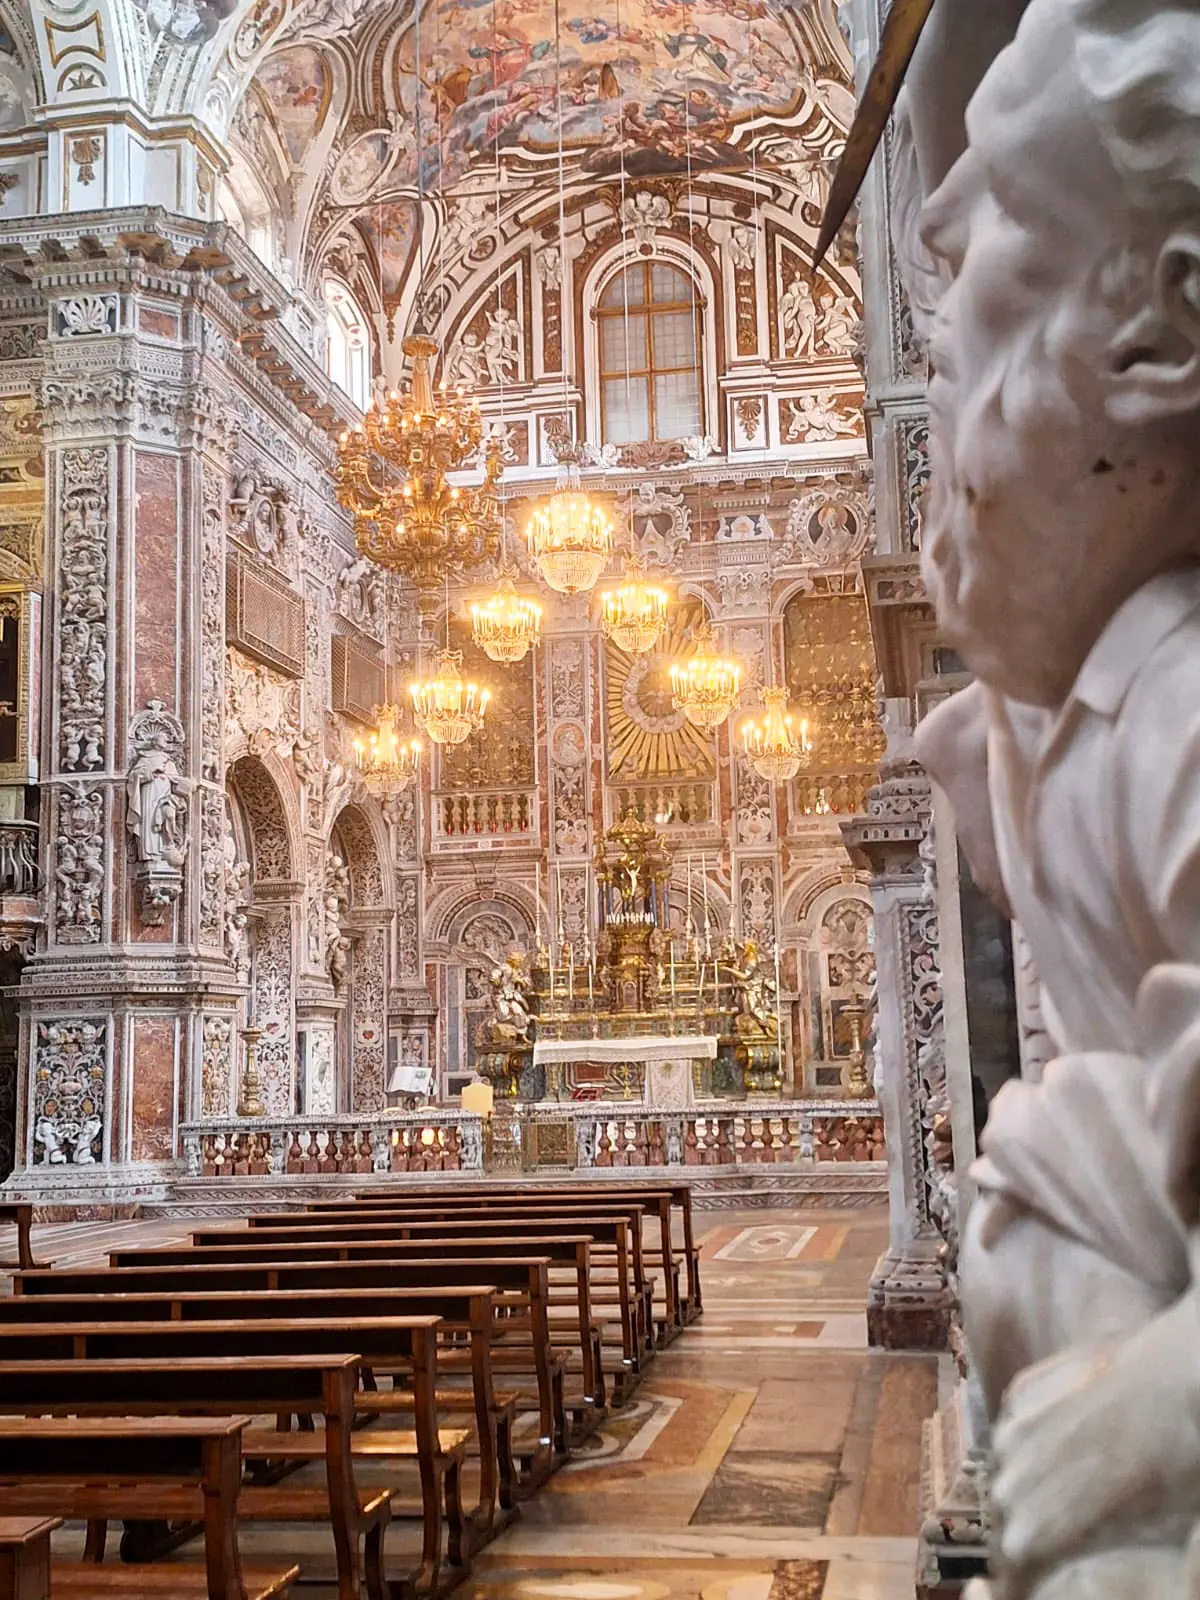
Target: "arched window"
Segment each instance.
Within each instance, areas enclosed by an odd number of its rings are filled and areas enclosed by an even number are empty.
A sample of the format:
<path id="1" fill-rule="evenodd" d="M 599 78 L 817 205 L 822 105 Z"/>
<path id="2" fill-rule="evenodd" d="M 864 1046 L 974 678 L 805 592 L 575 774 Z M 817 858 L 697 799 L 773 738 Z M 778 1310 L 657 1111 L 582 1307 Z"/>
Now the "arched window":
<path id="1" fill-rule="evenodd" d="M 331 379 L 362 409 L 366 409 L 371 390 L 370 340 L 365 317 L 346 285 L 331 279 L 325 286 L 327 310 L 328 339 L 326 353 L 326 370 Z"/>
<path id="2" fill-rule="evenodd" d="M 602 427 L 604 442 L 614 444 L 677 440 L 701 434 L 704 430 L 700 364 L 700 311 L 692 282 L 681 269 L 661 261 L 639 260 L 615 275 L 603 291 L 598 308 Z"/>

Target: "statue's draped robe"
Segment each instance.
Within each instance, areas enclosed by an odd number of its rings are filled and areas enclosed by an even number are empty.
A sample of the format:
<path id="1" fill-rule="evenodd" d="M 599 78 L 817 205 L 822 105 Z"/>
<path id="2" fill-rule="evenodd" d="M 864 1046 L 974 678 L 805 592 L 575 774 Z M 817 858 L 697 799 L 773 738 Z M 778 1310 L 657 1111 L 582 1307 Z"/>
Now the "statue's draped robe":
<path id="1" fill-rule="evenodd" d="M 1187 1240 L 1200 1197 L 1200 807 L 1200 568 L 1156 577 L 1122 606 L 1090 653 L 1065 704 L 1057 713 L 1015 704 L 974 686 L 972 712 L 987 720 L 986 771 L 973 774 L 990 789 L 993 838 L 976 841 L 982 857 L 994 848 L 1012 910 L 1030 944 L 1052 1011 L 1059 1054 L 1040 1085 L 1013 1081 L 996 1097 L 974 1174 L 982 1191 L 1007 1197 L 1148 1288 L 1163 1307 L 1190 1287 Z M 962 792 L 973 780 L 960 758 L 985 744 L 965 737 L 948 746 L 933 720 L 922 746 L 963 815 L 981 815 Z M 1089 1343 L 1089 1307 L 1080 1304 L 1073 1342 Z M 967 707 L 948 703 L 943 712 L 963 725 Z M 956 770 L 937 770 L 948 750 Z"/>

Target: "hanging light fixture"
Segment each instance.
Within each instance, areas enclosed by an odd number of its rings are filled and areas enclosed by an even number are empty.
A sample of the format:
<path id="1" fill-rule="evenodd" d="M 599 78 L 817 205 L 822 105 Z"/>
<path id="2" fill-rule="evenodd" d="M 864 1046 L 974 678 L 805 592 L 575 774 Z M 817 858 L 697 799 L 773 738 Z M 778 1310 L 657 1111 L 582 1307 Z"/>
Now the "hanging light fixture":
<path id="1" fill-rule="evenodd" d="M 666 626 L 669 595 L 665 590 L 649 582 L 645 572 L 635 555 L 631 555 L 626 563 L 623 584 L 600 595 L 600 624 L 602 632 L 622 650 L 631 655 L 647 654 L 656 646 Z"/>
<path id="2" fill-rule="evenodd" d="M 336 474 L 338 501 L 353 513 L 356 543 L 361 553 L 386 568 L 401 573 L 417 587 L 422 612 L 433 611 L 446 569 L 467 570 L 495 557 L 499 549 L 500 518 L 495 487 L 502 471 L 499 443 L 491 439 L 484 448 L 484 481 L 474 488 L 450 484 L 446 476 L 477 460 L 483 439 L 483 425 L 477 401 L 467 398 L 461 388 L 434 397 L 429 368 L 438 346 L 425 336 L 405 339 L 402 349 L 412 362 L 411 389 L 406 395 L 382 393 L 370 404 L 362 422 L 340 436 Z"/>
<path id="3" fill-rule="evenodd" d="M 403 792 L 412 785 L 419 773 L 421 746 L 418 740 L 402 741 L 395 728 L 400 714 L 396 706 L 388 704 L 373 708 L 377 726 L 368 739 L 356 738 L 353 745 L 356 767 L 363 775 L 369 792 L 380 799 Z"/>
<path id="4" fill-rule="evenodd" d="M 576 448 L 565 444 L 555 447 L 560 464 L 555 492 L 544 507 L 535 508 L 526 531 L 531 561 L 550 588 L 566 595 L 592 590 L 613 553 L 613 526 L 607 515 L 582 489 Z"/>
<path id="5" fill-rule="evenodd" d="M 726 720 L 737 698 L 740 688 L 741 669 L 737 664 L 721 655 L 710 626 L 706 623 L 696 631 L 696 652 L 685 661 L 672 663 L 670 671 L 673 704 L 696 726 L 706 732 L 712 732 Z"/>
<path id="6" fill-rule="evenodd" d="M 514 568 L 504 567 L 497 589 L 485 602 L 472 602 L 470 609 L 474 642 L 493 661 L 509 664 L 521 661 L 532 647 L 539 642 L 543 609 L 539 603 L 517 593 L 513 580 Z"/>
<path id="7" fill-rule="evenodd" d="M 465 679 L 462 671 L 463 657 L 461 652 L 446 648 L 437 653 L 433 675 L 414 681 L 410 690 L 416 723 L 436 744 L 460 745 L 473 733 L 482 728 L 491 695 L 490 690 Z"/>
<path id="8" fill-rule="evenodd" d="M 813 746 L 809 736 L 807 719 L 802 719 L 797 727 L 794 718 L 788 709 L 786 688 L 774 687 L 763 690 L 764 709 L 761 718 L 746 720 L 741 729 L 746 759 L 757 774 L 768 782 L 787 782 L 809 764 Z"/>

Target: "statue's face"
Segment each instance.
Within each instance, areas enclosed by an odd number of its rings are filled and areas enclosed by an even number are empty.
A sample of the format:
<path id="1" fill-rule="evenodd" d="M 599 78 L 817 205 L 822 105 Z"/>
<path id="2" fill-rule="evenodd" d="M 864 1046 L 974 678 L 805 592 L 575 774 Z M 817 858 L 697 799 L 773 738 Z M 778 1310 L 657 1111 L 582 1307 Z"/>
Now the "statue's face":
<path id="1" fill-rule="evenodd" d="M 1113 392 L 1129 387 L 1129 367 L 1120 363 L 1121 333 L 1152 298 L 1156 250 L 1131 256 L 1129 246 L 1144 243 L 1117 174 L 1103 151 L 1073 62 L 1071 24 L 1057 4 L 1035 0 L 1016 43 L 1001 55 L 970 107 L 970 147 L 925 207 L 925 238 L 952 279 L 937 315 L 929 396 L 934 474 L 924 526 L 923 567 L 944 630 L 981 677 L 1013 698 L 1043 705 L 1059 705 L 1113 609 L 1166 561 L 1163 512 L 1188 503 L 1180 490 L 1196 448 L 1169 420 L 1151 429 L 1114 421 Z"/>

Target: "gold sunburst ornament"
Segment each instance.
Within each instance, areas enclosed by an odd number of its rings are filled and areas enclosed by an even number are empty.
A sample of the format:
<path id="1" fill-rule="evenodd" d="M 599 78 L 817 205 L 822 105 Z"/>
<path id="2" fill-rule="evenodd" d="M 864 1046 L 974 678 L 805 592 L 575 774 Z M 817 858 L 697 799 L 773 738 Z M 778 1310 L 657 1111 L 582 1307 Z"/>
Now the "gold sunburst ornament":
<path id="1" fill-rule="evenodd" d="M 612 522 L 602 508 L 594 504 L 581 485 L 577 455 L 573 448 L 559 447 L 558 454 L 560 464 L 556 489 L 546 505 L 535 509 L 526 530 L 530 556 L 537 571 L 552 590 L 567 595 L 592 590 L 612 556 L 614 532 Z"/>
<path id="2" fill-rule="evenodd" d="M 543 608 L 539 603 L 518 593 L 513 582 L 513 568 L 504 568 L 497 589 L 487 600 L 470 604 L 473 642 L 494 662 L 509 664 L 521 661 L 532 647 L 539 642 Z"/>
<path id="3" fill-rule="evenodd" d="M 355 763 L 365 780 L 369 792 L 380 798 L 402 792 L 412 785 L 419 773 L 421 746 L 418 740 L 403 741 L 395 729 L 399 713 L 397 706 L 389 704 L 373 708 L 378 726 L 366 740 L 359 738 L 354 741 Z"/>
<path id="4" fill-rule="evenodd" d="M 670 671 L 673 704 L 697 727 L 711 733 L 724 723 L 733 707 L 740 691 L 741 669 L 735 662 L 721 655 L 710 626 L 705 624 L 697 631 L 695 653 L 685 661 L 672 664 Z"/>
<path id="5" fill-rule="evenodd" d="M 787 689 L 776 687 L 763 690 L 764 709 L 761 717 L 746 720 L 741 729 L 746 759 L 757 774 L 768 782 L 787 782 L 810 763 L 812 747 L 807 719 L 802 719 L 798 726 L 787 707 Z"/>
<path id="6" fill-rule="evenodd" d="M 429 676 L 415 681 L 411 686 L 414 717 L 419 727 L 437 744 L 459 745 L 483 726 L 491 695 L 490 690 L 464 678 L 462 671 L 463 657 L 461 652 L 444 649 L 437 654 L 434 672 Z"/>
<path id="7" fill-rule="evenodd" d="M 669 596 L 665 590 L 649 582 L 639 562 L 632 556 L 627 560 L 623 583 L 614 590 L 603 592 L 600 597 L 600 627 L 606 637 L 629 655 L 643 655 L 654 649 L 666 627 Z"/>

